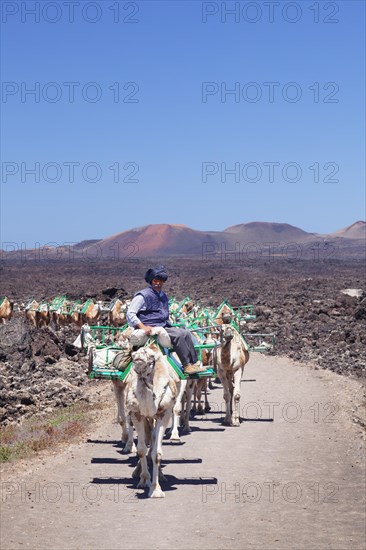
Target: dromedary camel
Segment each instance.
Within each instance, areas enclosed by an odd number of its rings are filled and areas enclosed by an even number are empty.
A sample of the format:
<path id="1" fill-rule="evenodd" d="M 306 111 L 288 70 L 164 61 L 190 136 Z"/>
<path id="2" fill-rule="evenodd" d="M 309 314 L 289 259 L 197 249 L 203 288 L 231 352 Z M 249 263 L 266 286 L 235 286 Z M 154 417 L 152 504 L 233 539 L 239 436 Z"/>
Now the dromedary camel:
<path id="1" fill-rule="evenodd" d="M 171 418 L 177 395 L 177 386 L 171 375 L 171 368 L 155 343 L 148 346 L 141 348 L 132 354 L 133 366 L 127 381 L 126 396 L 126 408 L 131 414 L 132 420 L 138 435 L 137 451 L 141 467 L 140 479 L 138 487 L 150 487 L 149 497 L 156 498 L 161 498 L 165 496 L 159 484 L 159 474 L 162 455 L 162 441 L 164 432 L 168 425 Z M 147 463 L 147 445 L 151 436 L 151 456 L 153 464 L 153 472 L 151 481 Z"/>
<path id="2" fill-rule="evenodd" d="M 118 327 L 122 326 L 126 324 L 126 313 L 129 301 L 124 303 L 117 297 L 110 305 L 108 312 L 108 325 Z"/>
<path id="3" fill-rule="evenodd" d="M 249 360 L 249 353 L 246 345 L 240 334 L 232 324 L 223 324 L 221 336 L 221 348 L 218 348 L 218 375 L 223 385 L 224 391 L 224 398 L 226 406 L 226 414 L 224 420 L 224 424 L 231 426 L 240 426 L 240 405 L 241 391 L 240 387 L 244 366 Z"/>
<path id="4" fill-rule="evenodd" d="M 83 305 L 81 312 L 81 318 L 80 323 L 83 324 L 87 323 L 90 325 L 96 324 L 100 316 L 101 312 L 101 302 L 94 303 L 93 300 L 89 299 Z"/>
<path id="5" fill-rule="evenodd" d="M 32 324 L 36 327 L 37 327 L 37 315 L 36 315 L 39 304 L 36 300 L 32 299 L 30 299 L 27 303 L 24 308 L 25 314 L 26 319 Z"/>
<path id="6" fill-rule="evenodd" d="M 13 302 L 11 302 L 6 296 L 1 298 L 0 299 L 0 323 L 4 325 L 6 321 L 11 319 L 13 311 Z"/>
<path id="7" fill-rule="evenodd" d="M 80 334 L 72 344 L 76 347 L 87 350 L 88 364 L 88 373 L 94 367 L 107 368 L 120 370 L 120 356 L 124 351 L 127 357 L 131 349 L 130 343 L 126 335 L 120 334 L 118 341 L 118 348 L 101 348 L 97 349 L 95 341 L 91 333 L 90 325 L 84 324 L 81 329 Z M 126 381 L 118 380 L 112 380 L 113 388 L 115 394 L 117 405 L 117 420 L 122 429 L 122 443 L 124 446 L 124 453 L 131 453 L 136 451 L 133 439 L 133 427 L 131 422 L 130 415 L 126 413 L 125 406 L 125 397 Z M 124 364 L 124 368 L 128 365 Z"/>

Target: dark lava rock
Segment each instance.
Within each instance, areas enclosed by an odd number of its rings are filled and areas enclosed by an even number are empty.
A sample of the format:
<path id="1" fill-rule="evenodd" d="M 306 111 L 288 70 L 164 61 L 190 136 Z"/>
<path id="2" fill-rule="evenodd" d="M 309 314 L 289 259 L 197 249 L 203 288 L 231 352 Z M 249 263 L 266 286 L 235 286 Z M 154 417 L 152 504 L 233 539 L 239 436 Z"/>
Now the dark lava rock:
<path id="1" fill-rule="evenodd" d="M 116 296 L 121 297 L 126 296 L 127 294 L 126 290 L 124 288 L 118 287 L 120 288 L 115 287 L 111 287 L 103 290 L 102 293 L 104 297 L 106 296 L 111 299 L 115 298 Z"/>
<path id="2" fill-rule="evenodd" d="M 65 352 L 68 356 L 72 357 L 76 356 L 79 352 L 79 349 L 74 346 L 70 343 L 68 341 L 65 345 Z"/>
<path id="3" fill-rule="evenodd" d="M 354 318 L 357 320 L 361 320 L 366 319 L 366 307 L 364 306 L 362 306 L 357 309 L 356 310 L 354 314 Z"/>
<path id="4" fill-rule="evenodd" d="M 273 260 L 265 262 L 252 262 L 224 260 L 204 261 L 190 258 L 176 259 L 164 258 L 162 262 L 154 258 L 153 264 L 164 263 L 170 275 L 164 289 L 168 295 L 180 300 L 188 295 L 207 306 L 218 306 L 225 297 L 233 306 L 253 304 L 258 319 L 243 326 L 248 334 L 270 332 L 276 333 L 275 354 L 287 356 L 349 376 L 361 377 L 366 360 L 366 332 L 364 328 L 366 316 L 366 299 L 343 295 L 341 290 L 345 288 L 364 288 L 364 261 L 306 261 L 290 262 Z M 83 387 L 88 381 L 85 375 L 86 357 L 71 344 L 81 329 L 71 325 L 58 330 L 53 325 L 40 329 L 30 328 L 21 314 L 15 314 L 10 322 L 0 327 L 0 417 L 6 422 L 33 415 L 37 411 L 74 403 L 83 399 Z M 132 261 L 95 262 L 92 266 L 84 262 L 63 263 L 59 262 L 20 263 L 4 263 L 2 274 L 2 293 L 12 297 L 12 289 L 16 288 L 16 299 L 20 304 L 30 297 L 51 299 L 63 293 L 81 301 L 90 295 L 105 301 L 118 296 L 130 297 L 145 284 L 143 278 L 146 269 L 151 266 L 151 260 L 136 259 Z M 20 392 L 27 392 L 36 402 L 30 403 L 31 398 Z"/>

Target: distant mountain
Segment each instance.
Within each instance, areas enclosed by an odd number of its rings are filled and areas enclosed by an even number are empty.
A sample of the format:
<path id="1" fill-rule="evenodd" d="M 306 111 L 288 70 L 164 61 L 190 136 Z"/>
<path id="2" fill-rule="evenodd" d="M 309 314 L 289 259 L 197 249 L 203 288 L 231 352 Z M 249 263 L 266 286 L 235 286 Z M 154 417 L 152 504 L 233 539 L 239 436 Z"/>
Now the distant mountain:
<path id="1" fill-rule="evenodd" d="M 199 231 L 180 224 L 152 224 L 124 231 L 103 239 L 84 240 L 72 247 L 72 251 L 65 249 L 50 248 L 45 255 L 36 249 L 33 254 L 35 258 L 52 259 L 71 257 L 76 259 L 81 257 L 122 260 L 128 258 L 147 257 L 196 256 L 217 258 L 224 260 L 233 257 L 238 258 L 237 253 L 241 253 L 240 260 L 248 258 L 251 253 L 265 258 L 270 248 L 275 255 L 288 258 L 288 249 L 291 253 L 291 257 L 303 258 L 361 258 L 365 257 L 366 225 L 365 221 L 359 221 L 334 233 L 325 235 L 307 232 L 299 228 L 286 223 L 252 222 L 231 226 L 222 231 Z M 2 259 L 24 257 L 25 251 L 3 252 L 1 255 Z"/>
<path id="2" fill-rule="evenodd" d="M 84 240 L 73 246 L 74 250 L 84 249 L 99 242 L 101 240 L 99 239 L 91 239 L 87 240 Z"/>
<path id="3" fill-rule="evenodd" d="M 155 224 L 136 228 L 119 233 L 98 242 L 98 246 L 101 250 L 103 257 L 116 257 L 117 252 L 120 257 L 136 256 L 145 257 L 160 256 L 183 255 L 196 255 L 201 253 L 204 243 L 215 243 L 221 239 L 222 232 L 206 232 L 194 230 L 184 225 L 168 224 Z"/>
<path id="4" fill-rule="evenodd" d="M 330 235 L 330 236 L 335 237 L 340 237 L 350 239 L 366 239 L 366 222 L 362 221 L 357 221 L 357 222 Z"/>
<path id="5" fill-rule="evenodd" d="M 235 237 L 245 241 L 246 242 L 277 242 L 279 241 L 288 243 L 291 242 L 300 242 L 307 241 L 315 236 L 313 233 L 308 233 L 303 230 L 288 224 L 284 223 L 256 222 L 246 223 L 232 226 L 224 230 L 225 234 L 235 235 Z"/>
<path id="6" fill-rule="evenodd" d="M 275 254 L 282 254 L 285 247 L 291 243 L 295 243 L 302 248 L 302 254 L 309 256 L 312 243 L 319 243 L 322 247 L 324 242 L 330 243 L 337 241 L 337 250 L 342 248 L 342 256 L 352 254 L 349 247 L 353 242 L 351 235 L 346 239 L 337 234 L 335 236 L 310 233 L 286 223 L 250 222 L 229 227 L 223 231 L 200 231 L 189 228 L 185 225 L 169 224 L 155 224 L 139 227 L 119 233 L 96 242 L 101 257 L 106 258 L 151 257 L 184 256 L 195 256 L 219 254 L 229 258 L 231 252 L 249 250 L 250 245 L 254 243 L 252 249 L 262 250 L 264 255 L 271 245 Z"/>

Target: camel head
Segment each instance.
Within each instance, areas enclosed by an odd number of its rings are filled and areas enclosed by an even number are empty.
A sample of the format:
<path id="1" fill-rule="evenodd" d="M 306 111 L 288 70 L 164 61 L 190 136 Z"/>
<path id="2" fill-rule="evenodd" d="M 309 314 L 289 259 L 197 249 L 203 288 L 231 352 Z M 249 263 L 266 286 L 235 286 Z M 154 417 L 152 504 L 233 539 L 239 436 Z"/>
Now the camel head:
<path id="1" fill-rule="evenodd" d="M 129 300 L 128 300 L 124 302 L 122 300 L 121 303 L 121 312 L 126 312 L 128 308 L 131 301 Z"/>
<path id="2" fill-rule="evenodd" d="M 231 313 L 226 312 L 221 314 L 223 315 L 221 316 L 223 324 L 230 324 L 232 320 L 232 316 Z"/>
<path id="3" fill-rule="evenodd" d="M 131 350 L 132 348 L 129 338 L 123 334 L 118 334 L 114 342 L 120 347 L 125 350 Z"/>
<path id="4" fill-rule="evenodd" d="M 187 301 L 184 307 L 185 307 L 185 311 L 188 313 L 189 313 L 193 310 L 194 306 L 194 302 L 192 301 Z"/>
<path id="5" fill-rule="evenodd" d="M 223 343 L 227 343 L 231 341 L 233 339 L 235 332 L 232 326 L 230 325 L 221 325 L 223 326 L 222 333 L 222 337 Z"/>
<path id="6" fill-rule="evenodd" d="M 137 374 L 143 378 L 147 378 L 153 373 L 156 361 L 157 361 L 159 353 L 158 349 L 155 345 L 151 345 L 146 347 L 143 347 L 132 353 L 133 366 Z"/>

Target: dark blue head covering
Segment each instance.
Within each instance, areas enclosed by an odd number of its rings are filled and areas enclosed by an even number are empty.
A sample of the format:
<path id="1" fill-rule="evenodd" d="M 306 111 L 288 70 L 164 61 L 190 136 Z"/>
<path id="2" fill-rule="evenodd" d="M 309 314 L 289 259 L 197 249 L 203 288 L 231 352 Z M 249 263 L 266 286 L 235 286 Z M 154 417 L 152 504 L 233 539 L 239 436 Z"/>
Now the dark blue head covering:
<path id="1" fill-rule="evenodd" d="M 163 265 L 161 265 L 154 268 L 150 268 L 145 274 L 145 281 L 149 284 L 151 283 L 154 278 L 160 279 L 164 281 L 165 281 L 169 278 Z"/>

